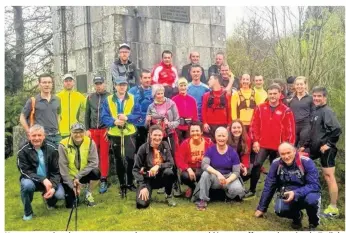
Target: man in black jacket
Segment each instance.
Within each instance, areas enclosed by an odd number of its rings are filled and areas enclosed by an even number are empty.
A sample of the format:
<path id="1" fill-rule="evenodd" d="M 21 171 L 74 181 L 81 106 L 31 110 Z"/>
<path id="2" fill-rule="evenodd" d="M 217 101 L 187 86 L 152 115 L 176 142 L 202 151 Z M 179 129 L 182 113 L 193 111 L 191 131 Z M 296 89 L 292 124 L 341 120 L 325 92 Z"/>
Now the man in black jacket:
<path id="1" fill-rule="evenodd" d="M 36 123 L 29 130 L 29 142 L 24 145 L 18 152 L 17 165 L 20 172 L 21 193 L 21 197 L 24 207 L 24 213 L 23 220 L 27 221 L 32 219 L 33 213 L 31 203 L 33 199 L 33 195 L 35 191 L 41 191 L 44 199 L 46 201 L 48 210 L 55 208 L 55 205 L 58 199 L 64 199 L 64 190 L 60 182 L 61 177 L 59 171 L 58 161 L 59 157 L 58 151 L 55 146 L 45 141 L 45 137 L 44 128 Z"/>
<path id="2" fill-rule="evenodd" d="M 189 57 L 191 62 L 192 63 L 186 64 L 188 65 L 183 66 L 182 71 L 182 76 L 186 78 L 190 84 L 191 81 L 192 83 L 192 77 L 190 73 L 191 69 L 191 66 L 194 64 L 199 64 L 200 56 L 201 55 L 197 52 L 191 52 Z M 205 75 L 205 71 L 204 71 L 203 67 L 200 67 L 202 72 L 200 79 L 200 81 L 206 84 L 207 84 Z"/>
<path id="3" fill-rule="evenodd" d="M 113 83 L 114 84 L 116 79 L 120 77 L 125 77 L 129 84 L 130 88 L 134 86 L 139 84 L 137 70 L 136 66 L 133 62 L 129 60 L 130 52 L 130 47 L 128 44 L 124 43 L 119 45 L 119 59 L 112 63 L 111 67 L 111 71 Z"/>
<path id="4" fill-rule="evenodd" d="M 313 102 L 316 107 L 316 109 L 312 116 L 312 122 L 310 148 L 310 158 L 315 159 L 320 158 L 323 175 L 328 185 L 330 200 L 330 205 L 324 210 L 323 215 L 326 217 L 335 217 L 339 215 L 339 211 L 337 207 L 338 189 L 337 183 L 335 177 L 335 158 L 337 154 L 337 150 L 336 145 L 342 132 L 341 131 L 341 126 L 336 118 L 335 114 L 327 104 L 327 90 L 323 87 L 316 87 L 312 89 Z"/>
<path id="5" fill-rule="evenodd" d="M 105 193 L 108 188 L 107 182 L 107 178 L 109 170 L 109 143 L 107 137 L 107 127 L 102 123 L 101 118 L 101 109 L 103 101 L 111 94 L 106 91 L 106 86 L 104 82 L 104 77 L 95 76 L 93 80 L 95 87 L 95 92 L 91 94 L 87 97 L 85 117 L 85 125 L 87 132 L 86 131 L 87 136 L 91 137 L 95 143 L 98 151 L 99 157 L 99 166 L 101 174 L 99 193 Z"/>
<path id="6" fill-rule="evenodd" d="M 176 206 L 176 203 L 173 198 L 172 191 L 172 187 L 175 180 L 175 176 L 173 170 L 174 161 L 170 151 L 168 143 L 162 141 L 163 135 L 163 129 L 157 125 L 150 126 L 149 132 L 150 140 L 142 145 L 135 156 L 135 162 L 133 170 L 133 174 L 138 184 L 136 196 L 136 205 L 138 209 L 148 207 L 151 199 L 152 189 L 157 189 L 163 187 L 165 188 L 166 200 L 169 206 Z"/>
<path id="7" fill-rule="evenodd" d="M 221 65 L 224 64 L 225 60 L 225 56 L 223 52 L 219 51 L 220 52 L 217 52 L 215 59 L 215 64 L 211 65 L 208 70 L 208 74 L 207 81 L 209 80 L 210 76 L 212 76 L 212 74 L 221 74 Z"/>

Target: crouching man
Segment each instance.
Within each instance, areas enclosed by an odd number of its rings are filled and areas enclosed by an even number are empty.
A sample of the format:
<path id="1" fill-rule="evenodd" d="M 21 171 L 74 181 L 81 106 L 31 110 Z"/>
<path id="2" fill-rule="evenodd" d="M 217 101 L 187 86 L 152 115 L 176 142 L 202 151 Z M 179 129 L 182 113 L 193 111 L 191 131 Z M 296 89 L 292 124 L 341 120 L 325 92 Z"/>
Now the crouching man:
<path id="1" fill-rule="evenodd" d="M 267 176 L 261 198 L 255 214 L 256 217 L 262 217 L 267 210 L 273 196 L 277 191 L 277 196 L 275 204 L 275 212 L 278 216 L 293 219 L 291 226 L 294 229 L 298 229 L 302 228 L 302 222 L 303 214 L 302 209 L 306 209 L 309 222 L 309 230 L 314 230 L 319 224 L 319 219 L 318 214 L 320 206 L 321 197 L 318 171 L 313 161 L 307 157 L 298 155 L 297 151 L 291 144 L 284 142 L 279 146 L 278 151 L 281 157 L 274 160 L 270 168 L 269 174 Z"/>
<path id="2" fill-rule="evenodd" d="M 31 204 L 33 197 L 35 191 L 40 191 L 44 193 L 42 195 L 47 205 L 47 209 L 53 209 L 58 199 L 64 199 L 64 191 L 60 181 L 59 165 L 58 163 L 59 155 L 57 150 L 54 145 L 46 142 L 44 129 L 41 125 L 35 124 L 29 130 L 29 142 L 24 145 L 18 152 L 17 165 L 20 172 L 21 197 L 24 207 L 24 213 L 23 220 L 27 221 L 32 219 L 33 213 Z"/>
<path id="3" fill-rule="evenodd" d="M 173 170 L 174 161 L 171 152 L 170 148 L 167 142 L 162 141 L 163 135 L 163 129 L 158 125 L 152 125 L 149 130 L 149 141 L 141 145 L 135 157 L 135 162 L 133 170 L 133 174 L 138 184 L 136 195 L 136 205 L 138 209 L 148 207 L 151 201 L 152 189 L 158 189 L 164 186 L 166 195 L 166 201 L 169 206 L 176 206 L 176 203 L 173 198 L 172 191 L 172 187 L 175 180 L 175 176 Z"/>

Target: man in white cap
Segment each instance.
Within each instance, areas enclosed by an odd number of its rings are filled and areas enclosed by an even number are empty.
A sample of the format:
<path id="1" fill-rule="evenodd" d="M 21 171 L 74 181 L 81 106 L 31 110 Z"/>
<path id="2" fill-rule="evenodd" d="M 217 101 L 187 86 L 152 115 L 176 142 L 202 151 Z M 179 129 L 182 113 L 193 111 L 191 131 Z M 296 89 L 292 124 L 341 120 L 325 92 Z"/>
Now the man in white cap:
<path id="1" fill-rule="evenodd" d="M 111 72 L 112 76 L 113 84 L 115 84 L 115 80 L 119 78 L 120 77 L 125 77 L 127 81 L 129 84 L 130 88 L 134 86 L 139 84 L 137 70 L 136 66 L 133 62 L 129 60 L 130 52 L 131 49 L 129 45 L 125 43 L 119 45 L 119 58 L 111 64 Z"/>

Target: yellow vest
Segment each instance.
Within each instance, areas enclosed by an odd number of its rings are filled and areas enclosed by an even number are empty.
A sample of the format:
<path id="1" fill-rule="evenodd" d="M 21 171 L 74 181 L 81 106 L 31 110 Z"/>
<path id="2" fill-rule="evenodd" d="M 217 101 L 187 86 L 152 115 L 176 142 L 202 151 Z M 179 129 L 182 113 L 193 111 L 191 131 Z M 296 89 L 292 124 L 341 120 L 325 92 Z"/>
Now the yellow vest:
<path id="1" fill-rule="evenodd" d="M 77 154 L 77 149 L 73 142 L 71 137 L 66 138 L 59 142 L 63 145 L 64 145 L 68 162 L 68 165 L 69 173 L 72 179 L 78 174 L 80 170 L 82 170 L 87 166 L 88 162 L 88 158 L 91 145 L 91 140 L 89 137 L 85 136 L 84 137 L 82 144 L 81 144 L 79 149 L 80 153 L 80 167 L 79 171 L 75 165 L 75 157 Z"/>
<path id="2" fill-rule="evenodd" d="M 85 109 L 86 103 L 86 97 L 85 97 L 79 92 L 73 90 L 73 91 L 62 90 L 62 91 L 57 94 L 61 101 L 61 115 L 60 113 L 61 119 L 59 125 L 59 129 L 61 136 L 65 137 L 70 135 L 70 127 L 75 123 L 78 121 L 79 115 L 81 109 Z"/>
<path id="3" fill-rule="evenodd" d="M 134 97 L 133 95 L 128 93 L 128 99 L 125 99 L 124 108 L 124 114 L 127 115 L 131 114 L 132 110 L 134 106 Z M 107 100 L 108 104 L 111 115 L 114 119 L 118 118 L 117 108 L 117 104 L 113 100 L 113 96 L 115 95 L 108 95 Z M 126 136 L 134 134 L 136 131 L 136 127 L 132 124 L 127 122 L 123 131 L 123 135 Z M 121 131 L 118 126 L 113 126 L 108 129 L 108 134 L 112 136 L 121 136 Z"/>

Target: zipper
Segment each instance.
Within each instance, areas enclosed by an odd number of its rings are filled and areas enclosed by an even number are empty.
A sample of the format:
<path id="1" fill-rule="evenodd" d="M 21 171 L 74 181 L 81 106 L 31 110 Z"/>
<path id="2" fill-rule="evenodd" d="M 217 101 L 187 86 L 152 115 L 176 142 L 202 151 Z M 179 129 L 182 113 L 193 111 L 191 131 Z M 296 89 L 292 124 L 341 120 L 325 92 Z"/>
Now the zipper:
<path id="1" fill-rule="evenodd" d="M 71 126 L 70 125 L 70 93 L 69 91 L 68 102 L 68 126 L 69 124 L 68 130 L 69 130 Z"/>

